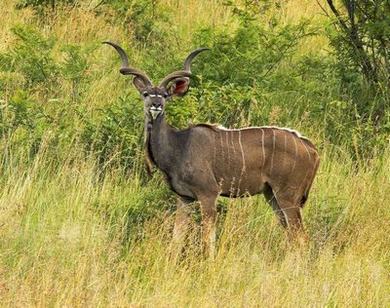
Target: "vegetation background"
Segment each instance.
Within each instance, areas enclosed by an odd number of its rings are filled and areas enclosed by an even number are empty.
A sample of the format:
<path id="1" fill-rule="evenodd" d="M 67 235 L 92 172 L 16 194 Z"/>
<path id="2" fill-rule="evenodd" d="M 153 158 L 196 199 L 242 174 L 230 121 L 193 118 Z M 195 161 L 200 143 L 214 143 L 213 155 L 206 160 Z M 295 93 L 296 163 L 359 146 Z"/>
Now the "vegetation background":
<path id="1" fill-rule="evenodd" d="M 340 2 L 299 0 L 278 1 L 164 0 L 1 0 L 0 5 L 1 19 L 0 44 L 0 306 L 230 306 L 390 306 L 390 149 L 389 64 L 390 10 L 388 1 L 345 0 Z M 238 200 L 220 199 L 218 254 L 214 263 L 201 258 L 199 252 L 199 225 L 194 223 L 186 255 L 180 263 L 174 265 L 169 258 L 170 236 L 174 214 L 174 198 L 157 171 L 151 180 L 146 177 L 143 166 L 143 107 L 130 79 L 118 74 L 119 58 L 112 48 L 100 44 L 107 39 L 119 43 L 127 50 L 133 65 L 144 70 L 155 80 L 180 67 L 185 56 L 195 47 L 207 46 L 212 49 L 194 61 L 193 68 L 196 78 L 188 95 L 171 103 L 167 112 L 171 124 L 183 128 L 191 122 L 217 122 L 228 127 L 271 125 L 292 127 L 307 135 L 319 147 L 321 166 L 303 215 L 310 241 L 306 249 L 290 248 L 272 212 L 261 196 Z M 194 206 L 194 221 L 200 220 Z"/>

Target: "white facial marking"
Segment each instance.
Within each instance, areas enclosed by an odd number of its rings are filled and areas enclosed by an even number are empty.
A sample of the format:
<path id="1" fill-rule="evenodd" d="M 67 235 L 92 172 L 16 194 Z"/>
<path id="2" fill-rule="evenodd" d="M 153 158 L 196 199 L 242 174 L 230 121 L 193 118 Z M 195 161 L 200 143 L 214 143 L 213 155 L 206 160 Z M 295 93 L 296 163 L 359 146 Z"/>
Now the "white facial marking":
<path id="1" fill-rule="evenodd" d="M 152 118 L 155 120 L 157 117 L 162 111 L 162 107 L 160 106 L 156 108 L 157 107 L 153 106 L 149 109 L 151 116 L 152 114 Z"/>

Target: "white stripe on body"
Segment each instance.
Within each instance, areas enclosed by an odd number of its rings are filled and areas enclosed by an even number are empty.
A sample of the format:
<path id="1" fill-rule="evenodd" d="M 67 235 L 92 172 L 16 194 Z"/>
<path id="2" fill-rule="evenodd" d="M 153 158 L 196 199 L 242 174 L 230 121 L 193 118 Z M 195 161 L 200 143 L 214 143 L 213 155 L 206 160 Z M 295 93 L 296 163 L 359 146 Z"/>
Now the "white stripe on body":
<path id="1" fill-rule="evenodd" d="M 287 152 L 287 136 L 288 135 L 284 134 L 284 151 Z M 283 159 L 282 162 L 282 170 L 283 170 L 285 165 L 286 159 Z"/>
<path id="2" fill-rule="evenodd" d="M 309 161 L 311 159 L 311 155 L 306 145 L 302 139 L 300 139 L 301 143 L 303 144 L 308 155 Z"/>
<path id="3" fill-rule="evenodd" d="M 273 139 L 272 144 L 273 144 L 272 148 L 271 161 L 270 172 L 270 176 L 272 176 L 273 165 L 274 161 L 275 143 L 276 139 L 275 132 L 275 131 L 276 130 L 272 129 L 273 137 L 272 137 Z"/>
<path id="4" fill-rule="evenodd" d="M 232 130 L 231 132 L 231 142 L 233 149 L 233 157 L 235 156 L 236 152 L 236 150 L 234 140 L 234 135 Z"/>
<path id="5" fill-rule="evenodd" d="M 229 138 L 229 132 L 226 132 L 226 138 L 225 142 L 226 140 L 227 154 L 227 159 L 228 169 L 230 169 L 230 153 Z"/>
<path id="6" fill-rule="evenodd" d="M 296 139 L 297 138 L 293 138 L 294 142 L 295 154 L 294 153 L 295 157 L 292 169 L 290 173 L 290 174 L 294 172 L 295 171 L 296 163 L 297 158 L 298 150 Z"/>
<path id="7" fill-rule="evenodd" d="M 239 193 L 240 186 L 241 184 L 242 178 L 246 170 L 246 166 L 244 152 L 241 140 L 241 131 L 239 131 L 239 143 L 242 159 L 242 168 L 241 173 L 238 184 L 237 189 L 237 196 Z"/>
<path id="8" fill-rule="evenodd" d="M 222 134 L 219 134 L 221 153 L 221 160 L 224 161 L 224 149 L 223 142 L 223 138 Z"/>
<path id="9" fill-rule="evenodd" d="M 261 129 L 262 135 L 262 157 L 263 159 L 262 164 L 262 168 L 264 167 L 265 161 L 265 154 L 264 139 L 264 131 L 265 130 Z"/>
<path id="10" fill-rule="evenodd" d="M 306 180 L 310 174 L 310 177 L 312 177 L 315 170 L 316 161 L 314 162 L 314 166 L 311 170 L 307 170 L 303 181 L 302 182 L 301 190 L 303 187 L 304 191 L 303 189 L 302 193 L 305 194 L 305 188 L 308 188 L 302 186 L 306 184 Z M 308 155 L 308 159 L 311 160 L 311 155 L 307 147 L 304 142 L 304 141 L 301 140 L 301 142 L 304 146 Z"/>

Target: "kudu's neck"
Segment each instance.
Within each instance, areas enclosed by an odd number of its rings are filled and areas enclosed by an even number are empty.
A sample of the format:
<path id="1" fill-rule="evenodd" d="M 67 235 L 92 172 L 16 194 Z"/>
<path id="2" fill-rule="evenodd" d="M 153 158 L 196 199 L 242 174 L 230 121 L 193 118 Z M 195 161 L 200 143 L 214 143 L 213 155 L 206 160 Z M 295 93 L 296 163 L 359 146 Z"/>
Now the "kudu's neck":
<path id="1" fill-rule="evenodd" d="M 176 129 L 169 125 L 165 120 L 164 115 L 161 115 L 151 122 L 146 120 L 146 130 L 147 144 L 148 150 L 151 157 L 157 167 L 165 172 L 169 172 L 173 161 L 175 161 L 175 152 L 177 148 L 177 138 Z"/>

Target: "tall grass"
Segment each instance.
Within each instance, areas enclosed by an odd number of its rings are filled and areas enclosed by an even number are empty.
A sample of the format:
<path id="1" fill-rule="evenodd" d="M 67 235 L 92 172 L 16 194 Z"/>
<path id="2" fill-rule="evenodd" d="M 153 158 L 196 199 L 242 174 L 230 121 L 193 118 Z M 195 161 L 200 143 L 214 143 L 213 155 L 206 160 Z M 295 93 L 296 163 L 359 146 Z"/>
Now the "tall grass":
<path id="1" fill-rule="evenodd" d="M 260 196 L 239 200 L 220 199 L 228 211 L 220 213 L 218 252 L 215 262 L 200 258 L 198 247 L 199 226 L 194 223 L 186 255 L 179 263 L 173 263 L 170 257 L 170 236 L 173 223 L 173 216 L 170 202 L 165 201 L 158 206 L 158 199 L 168 193 L 158 176 L 149 184 L 142 186 L 136 174 L 124 177 L 122 170 L 112 170 L 104 179 L 100 178 L 94 160 L 73 154 L 59 165 L 52 161 L 43 147 L 28 169 L 20 157 L 9 157 L 13 163 L 5 166 L 1 183 L 0 210 L 0 294 L 3 306 L 107 306 L 127 306 L 131 304 L 143 306 L 338 306 L 388 306 L 390 302 L 390 253 L 390 210 L 387 198 L 390 192 L 388 171 L 390 167 L 389 155 L 373 160 L 367 167 L 356 170 L 354 164 L 346 155 L 325 150 L 322 154 L 322 164 L 308 203 L 302 214 L 311 240 L 306 248 L 290 247 L 270 208 Z"/>

